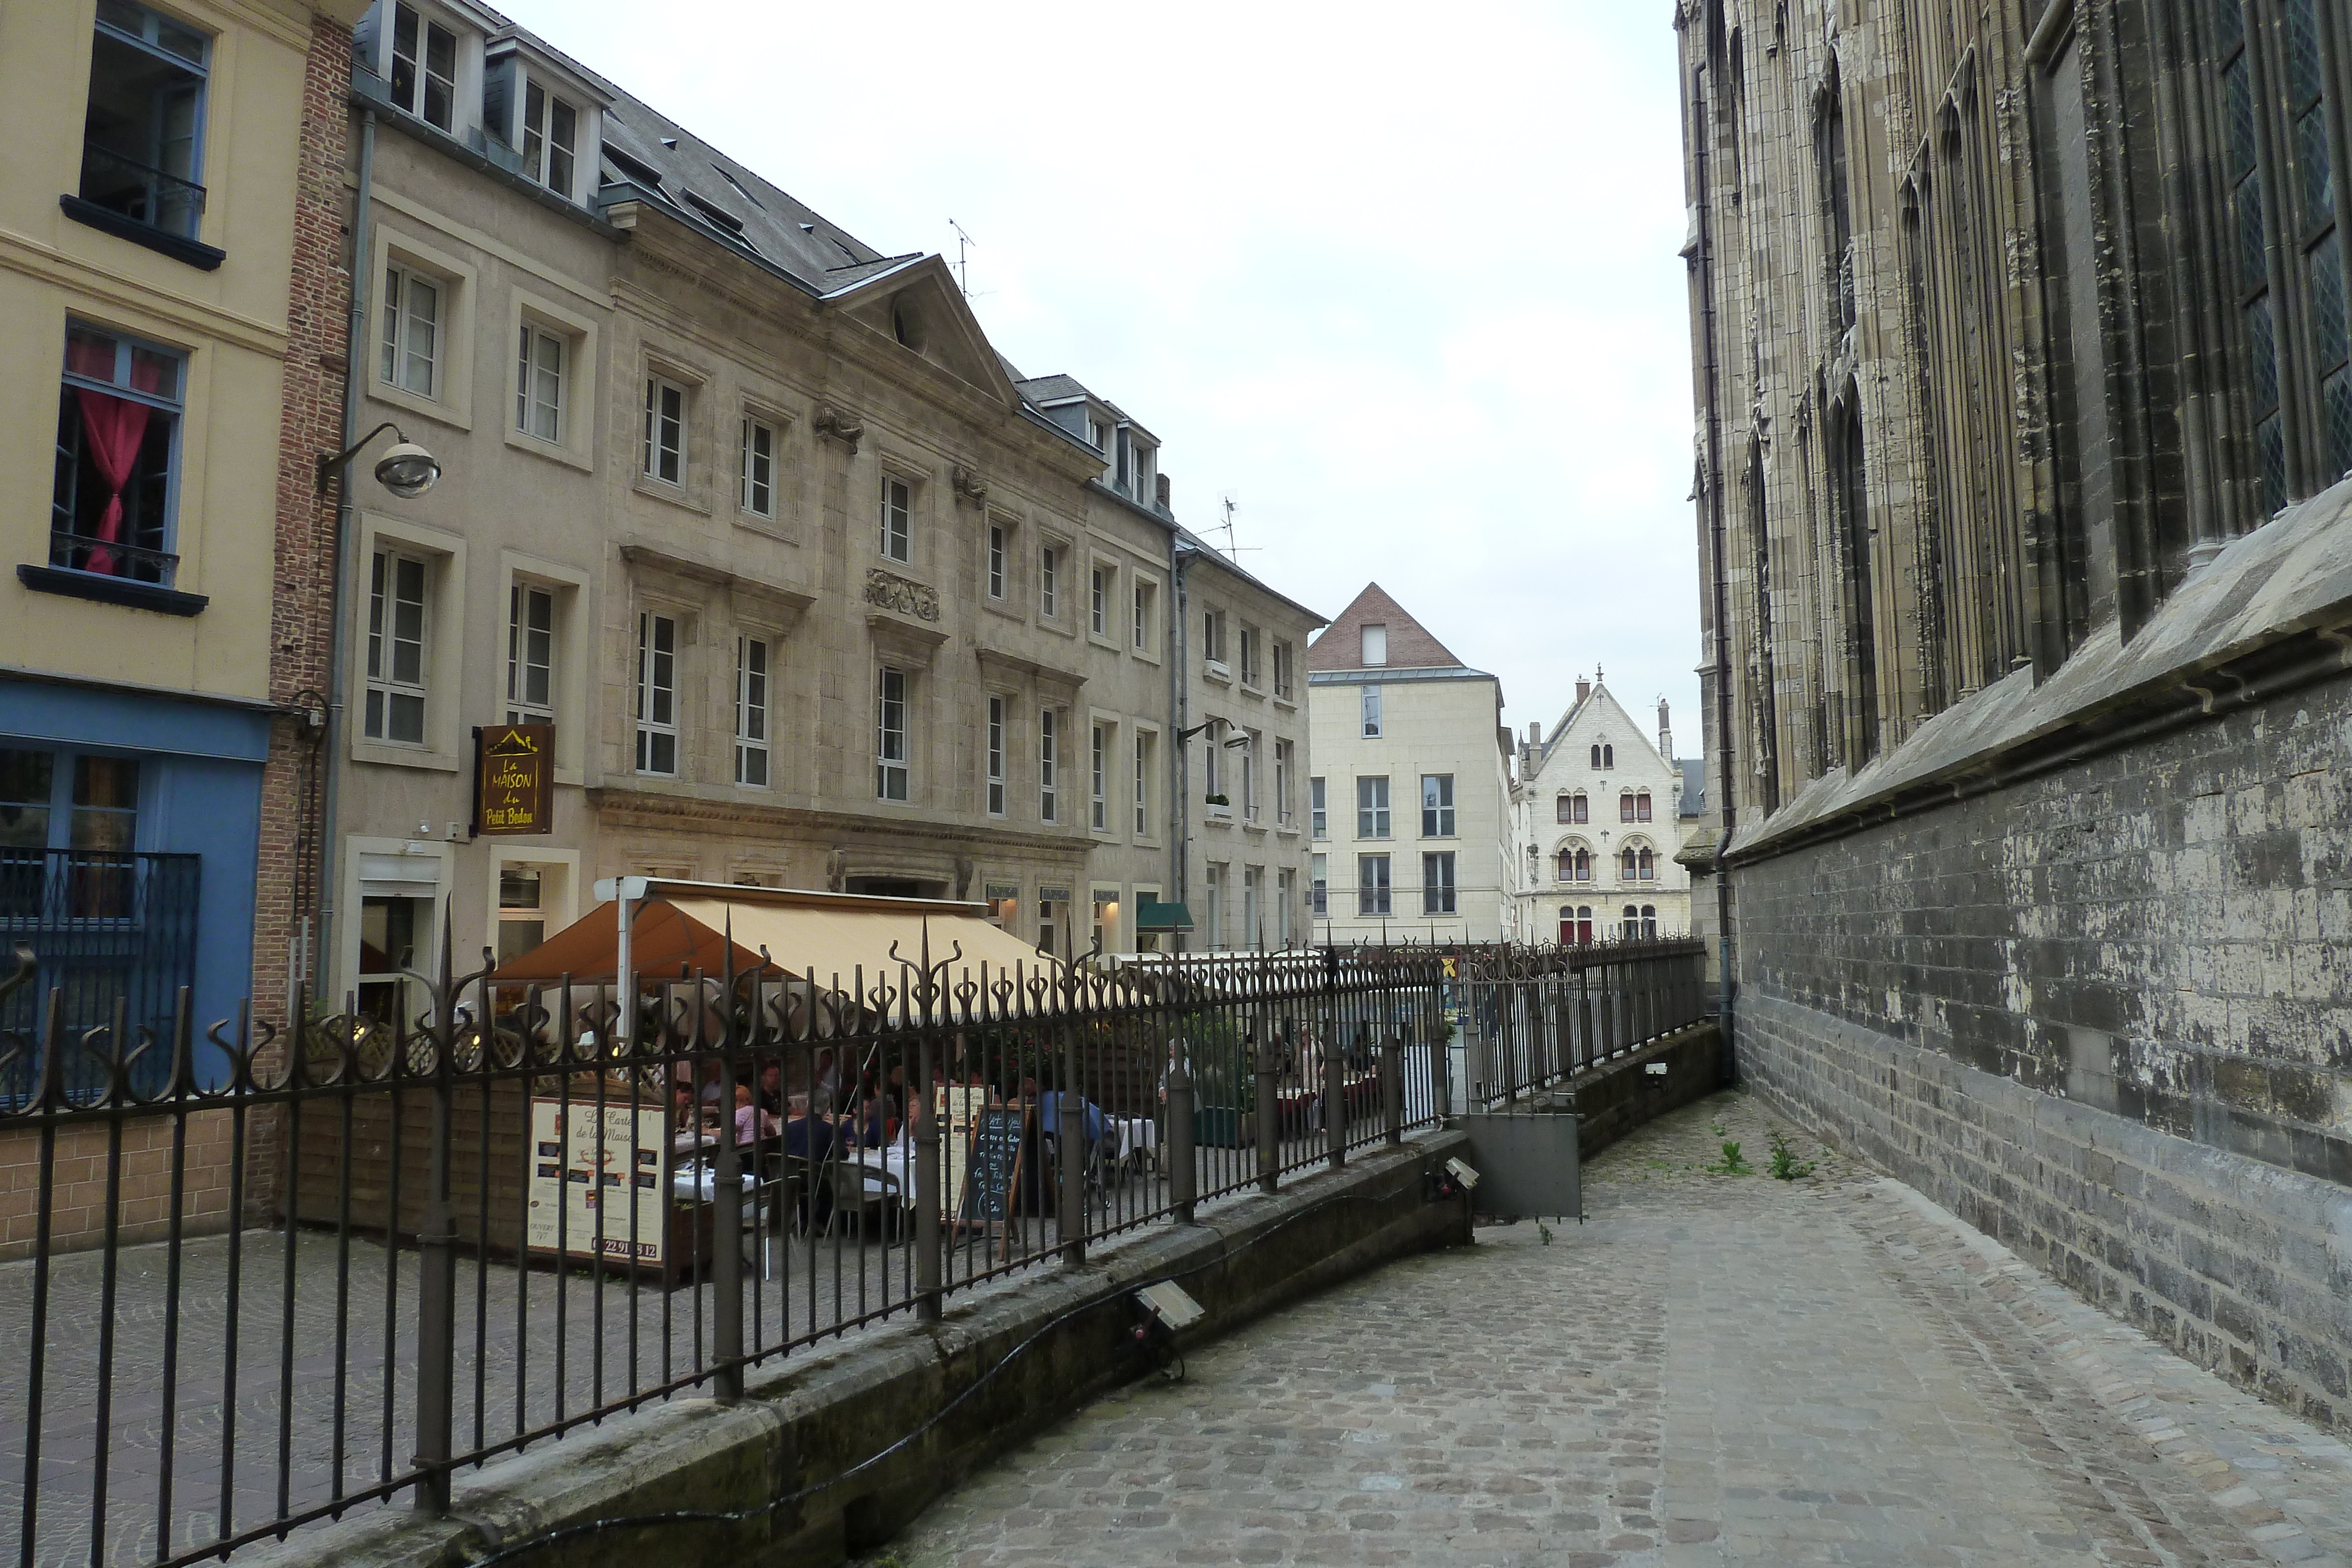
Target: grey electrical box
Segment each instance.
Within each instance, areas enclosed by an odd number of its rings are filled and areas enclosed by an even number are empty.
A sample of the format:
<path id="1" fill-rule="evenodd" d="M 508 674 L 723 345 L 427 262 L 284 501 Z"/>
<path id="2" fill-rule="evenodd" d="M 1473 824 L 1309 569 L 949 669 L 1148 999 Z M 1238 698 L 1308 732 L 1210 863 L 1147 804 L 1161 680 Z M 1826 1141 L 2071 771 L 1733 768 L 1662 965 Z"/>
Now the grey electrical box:
<path id="1" fill-rule="evenodd" d="M 1578 1115 L 1560 1110 L 1469 1114 L 1455 1118 L 1454 1124 L 1470 1136 L 1470 1161 L 1482 1177 L 1472 1192 L 1474 1213 L 1496 1217 L 1581 1218 L 1580 1166 Z"/>

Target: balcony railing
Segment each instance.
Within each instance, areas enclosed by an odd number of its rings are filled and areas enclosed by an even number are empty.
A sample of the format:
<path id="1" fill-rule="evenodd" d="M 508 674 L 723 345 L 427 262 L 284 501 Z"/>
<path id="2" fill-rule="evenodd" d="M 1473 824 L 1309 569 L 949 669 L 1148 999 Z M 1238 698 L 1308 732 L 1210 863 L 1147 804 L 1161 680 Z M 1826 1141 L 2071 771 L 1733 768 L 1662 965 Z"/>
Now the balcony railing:
<path id="1" fill-rule="evenodd" d="M 39 983 L 16 989 L 0 1002 L 0 1033 L 35 1030 L 37 998 L 57 993 L 59 1026 L 70 1036 L 111 1024 L 119 1002 L 132 1030 L 152 1030 L 159 1041 L 167 1040 L 178 991 L 194 982 L 201 857 L 192 854 L 0 849 L 0 954 L 20 946 L 35 954 Z M 26 1054 L 0 1061 L 0 1104 L 16 1103 L 31 1091 L 37 1064 Z M 131 1089 L 143 1093 L 161 1090 L 169 1073 L 168 1046 L 148 1051 L 128 1065 Z M 102 1064 L 77 1051 L 67 1059 L 66 1080 L 70 1092 L 105 1092 L 108 1079 Z"/>
<path id="2" fill-rule="evenodd" d="M 206 201 L 205 187 L 89 141 L 85 141 L 79 195 L 95 205 L 175 236 L 194 238 Z"/>
<path id="3" fill-rule="evenodd" d="M 52 529 L 48 563 L 53 567 L 167 587 L 173 584 L 179 559 L 176 554 L 120 542 L 110 542 L 68 531 Z"/>

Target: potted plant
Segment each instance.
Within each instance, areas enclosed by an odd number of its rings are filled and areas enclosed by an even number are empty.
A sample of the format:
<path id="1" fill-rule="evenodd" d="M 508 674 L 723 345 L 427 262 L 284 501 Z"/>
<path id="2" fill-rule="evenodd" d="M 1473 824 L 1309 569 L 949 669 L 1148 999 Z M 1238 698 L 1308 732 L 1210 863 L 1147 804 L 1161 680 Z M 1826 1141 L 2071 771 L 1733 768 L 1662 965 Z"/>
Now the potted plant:
<path id="1" fill-rule="evenodd" d="M 1212 793 L 1205 796 L 1205 803 L 1212 806 L 1230 806 L 1231 802 L 1229 795 L 1224 793 Z"/>

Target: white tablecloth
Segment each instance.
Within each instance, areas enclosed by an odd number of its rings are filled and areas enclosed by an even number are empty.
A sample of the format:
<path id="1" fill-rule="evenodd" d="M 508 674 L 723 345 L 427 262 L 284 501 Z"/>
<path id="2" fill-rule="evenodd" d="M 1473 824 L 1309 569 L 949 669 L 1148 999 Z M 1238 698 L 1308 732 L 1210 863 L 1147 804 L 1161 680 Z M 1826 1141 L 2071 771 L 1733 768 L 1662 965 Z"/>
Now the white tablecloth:
<path id="1" fill-rule="evenodd" d="M 678 1166 L 673 1169 L 673 1195 L 679 1199 L 689 1199 L 698 1197 L 705 1203 L 714 1201 L 717 1188 L 715 1170 L 709 1165 Z M 758 1185 L 756 1174 L 746 1171 L 740 1176 L 740 1189 L 747 1195 L 754 1193 Z"/>
<path id="2" fill-rule="evenodd" d="M 1136 1153 L 1155 1151 L 1158 1144 L 1158 1124 L 1153 1118 L 1124 1118 L 1113 1117 L 1109 1124 L 1114 1158 L 1124 1158 Z"/>
<path id="3" fill-rule="evenodd" d="M 863 1171 L 862 1181 L 866 1196 L 870 1198 L 885 1196 L 891 1184 L 877 1178 L 877 1172 L 895 1180 L 897 1195 L 903 1206 L 914 1206 L 912 1149 L 904 1139 L 878 1149 L 844 1152 L 842 1165 L 856 1165 Z"/>

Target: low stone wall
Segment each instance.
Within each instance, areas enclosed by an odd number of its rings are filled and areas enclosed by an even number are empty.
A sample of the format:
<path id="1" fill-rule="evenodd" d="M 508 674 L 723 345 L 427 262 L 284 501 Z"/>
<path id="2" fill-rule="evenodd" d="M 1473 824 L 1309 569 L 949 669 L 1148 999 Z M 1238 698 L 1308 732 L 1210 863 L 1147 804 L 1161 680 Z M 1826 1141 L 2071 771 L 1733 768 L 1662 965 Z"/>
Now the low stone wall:
<path id="1" fill-rule="evenodd" d="M 1579 1155 L 1586 1160 L 1649 1121 L 1713 1092 L 1724 1084 L 1720 1029 L 1711 1021 L 1690 1027 L 1664 1038 L 1626 1058 L 1587 1070 L 1568 1081 L 1559 1090 L 1579 1116 Z M 1648 1069 L 1658 1062 L 1665 1065 L 1664 1074 L 1653 1074 Z"/>
<path id="2" fill-rule="evenodd" d="M 619 1417 L 459 1479 L 451 1518 L 423 1522 L 400 1507 L 317 1528 L 237 1559 L 243 1563 L 349 1568 L 451 1568 L 537 1532 L 605 1519 L 695 1510 L 738 1511 L 815 1485 L 806 1500 L 740 1524 L 696 1523 L 593 1531 L 511 1559 L 520 1568 L 711 1564 L 824 1568 L 881 1544 L 969 1470 L 1087 1400 L 1149 1370 L 1134 1339 L 1133 1290 L 1171 1276 L 1208 1311 L 1192 1335 L 1220 1334 L 1282 1304 L 1394 1258 L 1470 1239 L 1469 1207 L 1460 1196 L 1431 1202 L 1426 1178 L 1468 1143 L 1460 1133 L 1438 1132 L 1352 1155 L 1347 1167 L 1298 1179 L 1273 1197 L 1246 1197 L 1204 1210 L 1200 1225 L 1158 1227 L 1101 1249 L 1084 1267 L 1040 1270 L 955 1300 L 942 1323 L 901 1322 L 856 1336 L 836 1349 L 751 1372 L 742 1403 L 681 1400 Z M 833 1479 L 903 1439 L 906 1445 L 848 1479 Z"/>
<path id="3" fill-rule="evenodd" d="M 1737 1042 L 1743 1080 L 1798 1120 L 1890 1172 L 2090 1300 L 2191 1359 L 2319 1425 L 2352 1436 L 2352 1188 L 2157 1130 L 2134 1120 L 1994 1075 L 1833 1016 L 1749 988 L 1738 1000 Z"/>

